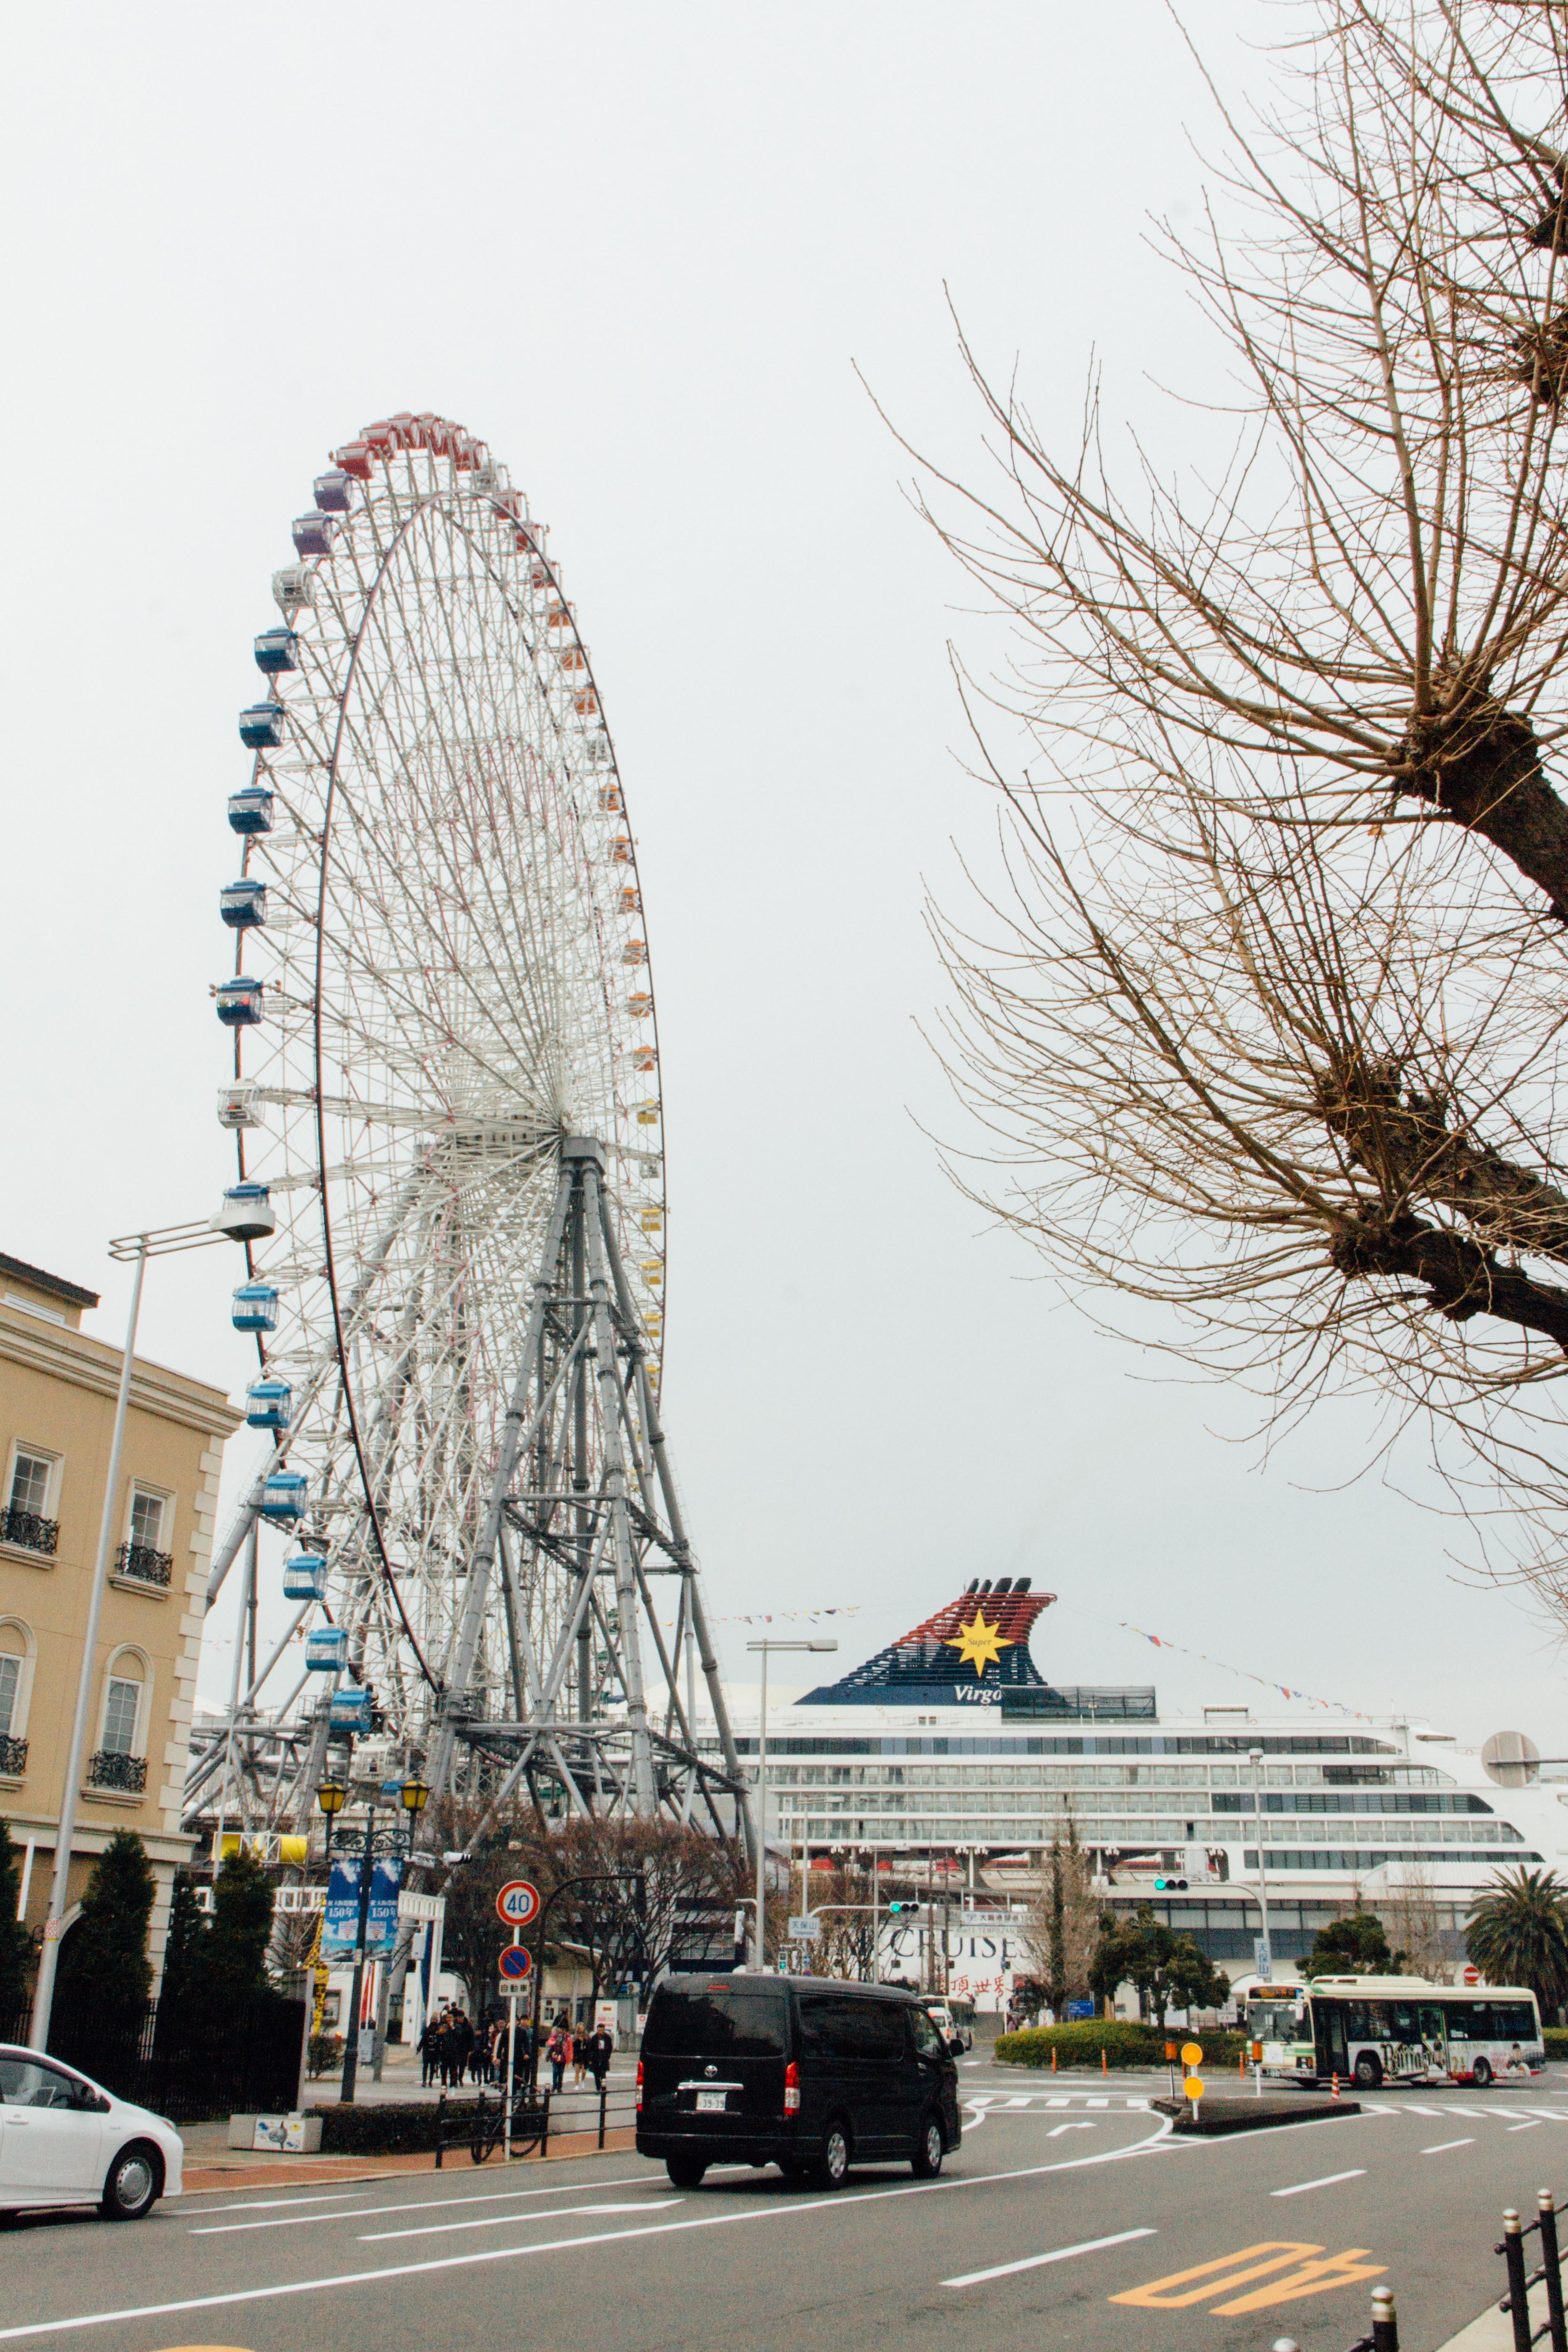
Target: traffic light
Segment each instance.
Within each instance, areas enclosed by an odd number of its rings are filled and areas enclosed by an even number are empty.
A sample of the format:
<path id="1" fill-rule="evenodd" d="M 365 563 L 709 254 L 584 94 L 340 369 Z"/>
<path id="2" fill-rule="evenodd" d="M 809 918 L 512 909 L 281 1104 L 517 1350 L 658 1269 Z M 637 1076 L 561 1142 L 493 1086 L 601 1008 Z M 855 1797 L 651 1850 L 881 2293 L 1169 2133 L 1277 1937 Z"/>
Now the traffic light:
<path id="1" fill-rule="evenodd" d="M 887 1906 L 889 1916 L 904 1913 L 912 1913 L 920 1907 L 916 1903 L 906 1901 L 890 1901 Z"/>
<path id="2" fill-rule="evenodd" d="M 1188 1883 L 1184 1878 L 1162 1876 L 1155 1879 L 1153 1883 L 1155 1891 L 1187 1890 Z"/>

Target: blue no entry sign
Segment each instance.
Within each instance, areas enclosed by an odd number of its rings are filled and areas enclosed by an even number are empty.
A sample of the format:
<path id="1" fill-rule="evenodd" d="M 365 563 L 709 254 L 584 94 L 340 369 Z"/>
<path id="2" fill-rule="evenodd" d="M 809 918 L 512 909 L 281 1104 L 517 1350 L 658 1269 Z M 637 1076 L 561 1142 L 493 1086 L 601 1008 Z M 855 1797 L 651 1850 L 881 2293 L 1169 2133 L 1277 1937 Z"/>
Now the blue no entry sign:
<path id="1" fill-rule="evenodd" d="M 502 1982 L 521 1982 L 530 1976 L 532 1967 L 532 1956 L 525 1947 L 514 1945 L 502 1949 L 499 1961 L 499 1973 Z"/>

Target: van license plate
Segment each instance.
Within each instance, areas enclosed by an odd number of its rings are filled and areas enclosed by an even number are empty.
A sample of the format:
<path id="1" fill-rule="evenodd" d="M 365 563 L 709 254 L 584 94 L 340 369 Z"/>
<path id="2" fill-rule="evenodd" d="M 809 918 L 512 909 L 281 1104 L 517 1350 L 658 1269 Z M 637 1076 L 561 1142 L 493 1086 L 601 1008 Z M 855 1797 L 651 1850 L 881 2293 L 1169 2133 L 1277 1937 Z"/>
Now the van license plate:
<path id="1" fill-rule="evenodd" d="M 726 2094 L 722 2091 L 700 2090 L 696 2096 L 696 2111 L 700 2113 L 723 2113 L 726 2108 Z"/>

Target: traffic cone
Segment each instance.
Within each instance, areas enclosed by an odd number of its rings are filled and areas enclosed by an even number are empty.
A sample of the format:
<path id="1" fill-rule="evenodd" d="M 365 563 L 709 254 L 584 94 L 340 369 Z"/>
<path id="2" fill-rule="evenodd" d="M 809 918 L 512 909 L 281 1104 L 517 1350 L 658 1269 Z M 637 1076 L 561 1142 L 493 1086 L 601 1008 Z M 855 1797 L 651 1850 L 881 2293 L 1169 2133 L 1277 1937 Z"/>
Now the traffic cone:
<path id="1" fill-rule="evenodd" d="M 1053 2042 L 1051 2049 L 1051 2070 L 1055 2072 L 1058 2071 L 1058 2056 L 1057 2045 Z"/>
<path id="2" fill-rule="evenodd" d="M 1102 2077 L 1108 2074 L 1107 2053 L 1102 2046 L 1101 2054 Z"/>
<path id="3" fill-rule="evenodd" d="M 1331 2076 L 1331 2096 L 1334 2100 L 1338 2100 L 1340 2096 L 1340 2088 L 1338 2074 L 1336 2070 Z"/>

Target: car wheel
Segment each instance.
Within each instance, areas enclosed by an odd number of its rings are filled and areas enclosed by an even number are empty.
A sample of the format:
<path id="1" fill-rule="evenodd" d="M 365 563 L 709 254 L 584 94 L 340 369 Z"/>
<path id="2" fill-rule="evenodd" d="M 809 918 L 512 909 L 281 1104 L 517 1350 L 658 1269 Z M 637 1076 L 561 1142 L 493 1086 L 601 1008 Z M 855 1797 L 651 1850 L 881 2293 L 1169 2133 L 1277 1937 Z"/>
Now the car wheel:
<path id="1" fill-rule="evenodd" d="M 820 2151 L 812 2168 L 812 2178 L 816 2187 L 836 2191 L 844 2185 L 847 2176 L 851 2153 L 847 2130 L 842 2122 L 836 2120 L 828 2125 Z"/>
<path id="2" fill-rule="evenodd" d="M 911 2168 L 916 2179 L 929 2179 L 936 2178 L 941 2172 L 944 2151 L 943 2137 L 939 2118 L 934 2115 L 928 2115 L 922 2119 L 911 2161 Z"/>
<path id="3" fill-rule="evenodd" d="M 1484 2089 L 1489 2087 L 1494 2078 L 1492 2067 L 1484 2056 L 1476 2058 L 1472 2070 L 1471 2079 L 1476 2087 Z"/>
<path id="4" fill-rule="evenodd" d="M 1356 2059 L 1353 2072 L 1355 2084 L 1361 2088 L 1374 2089 L 1381 2084 L 1383 2078 L 1383 2068 L 1380 2061 L 1374 2053 L 1363 2051 Z"/>
<path id="5" fill-rule="evenodd" d="M 157 2150 L 146 2142 L 132 2142 L 117 2155 L 107 2174 L 100 2209 L 104 2218 L 118 2221 L 134 2221 L 146 2215 L 163 2190 L 163 2165 Z"/>
<path id="6" fill-rule="evenodd" d="M 706 2160 L 691 2156 L 679 2155 L 668 2157 L 666 2161 L 667 2173 L 673 2185 L 685 2189 L 693 2189 L 700 2186 L 708 2168 Z"/>

